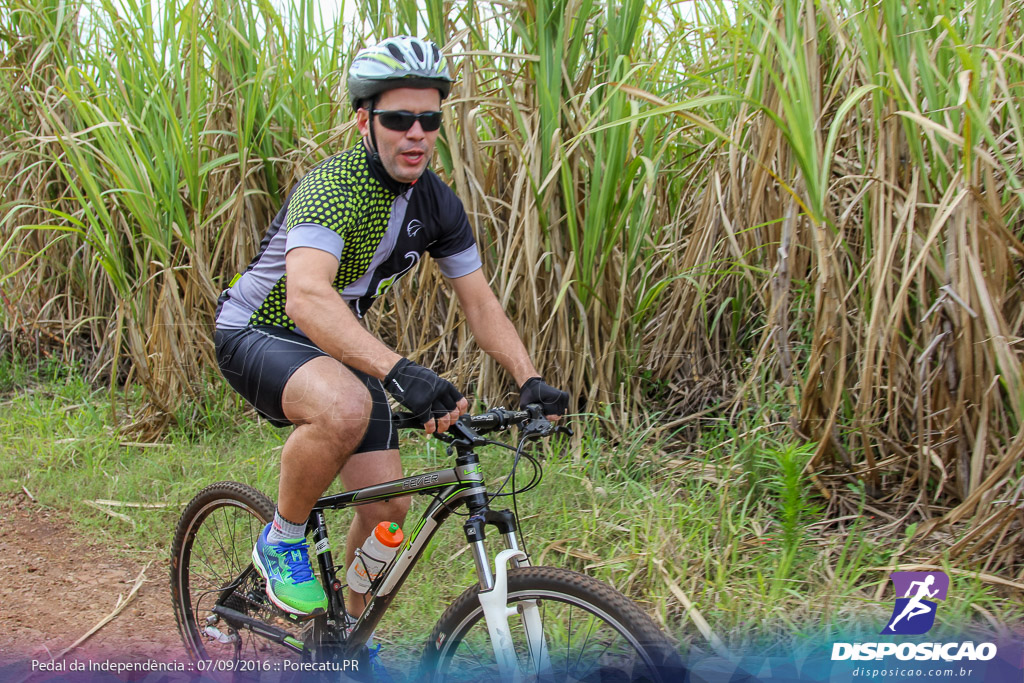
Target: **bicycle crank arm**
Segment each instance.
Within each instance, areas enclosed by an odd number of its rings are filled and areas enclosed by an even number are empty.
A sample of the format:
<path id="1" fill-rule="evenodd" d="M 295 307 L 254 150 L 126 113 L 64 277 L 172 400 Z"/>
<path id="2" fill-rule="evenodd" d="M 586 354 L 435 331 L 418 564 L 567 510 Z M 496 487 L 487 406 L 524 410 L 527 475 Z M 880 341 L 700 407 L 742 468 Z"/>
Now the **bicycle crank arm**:
<path id="1" fill-rule="evenodd" d="M 221 617 L 236 629 L 246 628 L 258 635 L 299 653 L 303 652 L 304 648 L 303 644 L 286 631 L 245 615 L 237 611 L 222 605 L 215 605 L 212 609 L 213 613 Z"/>
<path id="2" fill-rule="evenodd" d="M 521 679 L 520 671 L 508 619 L 521 613 L 531 658 L 538 673 L 551 672 L 550 664 L 540 616 L 536 601 L 522 601 L 519 608 L 508 606 L 508 588 L 507 565 L 510 560 L 527 560 L 526 554 L 520 550 L 509 549 L 499 552 L 495 560 L 494 586 L 491 590 L 478 592 L 478 598 L 482 607 L 502 681 L 517 681 Z"/>

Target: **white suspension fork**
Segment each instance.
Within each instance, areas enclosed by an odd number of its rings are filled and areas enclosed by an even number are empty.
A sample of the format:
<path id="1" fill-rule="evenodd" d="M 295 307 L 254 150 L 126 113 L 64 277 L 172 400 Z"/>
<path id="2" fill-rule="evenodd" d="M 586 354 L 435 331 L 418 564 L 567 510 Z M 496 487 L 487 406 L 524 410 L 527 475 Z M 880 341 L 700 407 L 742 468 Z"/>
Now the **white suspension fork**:
<path id="1" fill-rule="evenodd" d="M 490 590 L 481 590 L 478 594 L 502 681 L 521 681 L 522 677 L 512 639 L 508 618 L 521 614 L 531 659 L 540 677 L 550 673 L 551 667 L 538 606 L 534 600 L 520 602 L 518 608 L 508 606 L 507 564 L 511 561 L 527 560 L 527 555 L 518 549 L 507 549 L 500 552 L 495 559 L 493 586 Z"/>

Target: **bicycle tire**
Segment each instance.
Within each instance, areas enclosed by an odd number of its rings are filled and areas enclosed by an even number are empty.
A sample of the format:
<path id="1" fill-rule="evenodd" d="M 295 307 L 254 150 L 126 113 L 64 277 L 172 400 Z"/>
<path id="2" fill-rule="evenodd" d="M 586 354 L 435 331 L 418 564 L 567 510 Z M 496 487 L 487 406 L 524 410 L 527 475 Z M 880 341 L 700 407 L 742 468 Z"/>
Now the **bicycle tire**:
<path id="1" fill-rule="evenodd" d="M 546 680 L 659 682 L 684 680 L 685 670 L 681 659 L 668 639 L 636 604 L 611 587 L 588 576 L 564 569 L 549 567 L 531 567 L 508 570 L 508 606 L 520 605 L 524 602 L 537 599 L 551 668 L 536 666 L 529 653 L 521 620 L 509 619 L 522 680 Z M 479 587 L 474 585 L 465 591 L 447 609 L 435 626 L 425 647 L 420 665 L 423 679 L 447 683 L 466 681 L 501 680 L 478 597 Z"/>
<path id="2" fill-rule="evenodd" d="M 177 526 L 171 548 L 170 586 L 176 622 L 186 650 L 193 661 L 208 660 L 262 660 L 288 658 L 290 654 L 286 649 L 244 628 L 236 628 L 210 610 L 219 600 L 227 607 L 283 631 L 288 631 L 296 640 L 300 639 L 299 628 L 285 619 L 266 597 L 264 580 L 252 569 L 251 554 L 257 536 L 273 518 L 276 506 L 267 496 L 250 486 L 236 482 L 218 482 L 202 489 L 184 509 Z M 247 577 L 225 596 L 224 591 L 240 576 Z M 238 666 L 220 668 L 226 671 L 239 671 Z"/>

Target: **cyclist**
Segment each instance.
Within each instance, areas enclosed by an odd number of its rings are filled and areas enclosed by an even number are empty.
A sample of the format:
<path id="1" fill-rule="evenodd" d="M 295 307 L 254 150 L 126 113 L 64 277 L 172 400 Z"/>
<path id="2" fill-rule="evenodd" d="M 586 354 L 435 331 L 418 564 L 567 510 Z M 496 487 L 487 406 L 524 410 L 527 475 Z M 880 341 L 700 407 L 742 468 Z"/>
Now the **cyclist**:
<path id="1" fill-rule="evenodd" d="M 402 477 L 397 434 L 385 391 L 421 420 L 427 433 L 444 432 L 468 407 L 468 400 L 448 381 L 397 353 L 372 335 L 360 322 L 367 309 L 428 252 L 451 285 L 478 344 L 510 374 L 520 388 L 520 404 L 539 403 L 553 416 L 563 415 L 569 396 L 544 382 L 487 282 L 468 218 L 459 199 L 428 167 L 441 123 L 441 104 L 453 84 L 445 58 L 433 42 L 400 35 L 358 52 L 348 72 L 348 90 L 361 140 L 356 146 L 319 164 L 296 185 L 271 223 L 254 260 L 220 297 L 214 334 L 219 368 L 227 381 L 273 425 L 295 427 L 283 447 L 276 515 L 260 536 L 253 551 L 254 564 L 267 581 L 268 596 L 278 607 L 301 616 L 327 607 L 326 595 L 313 574 L 304 532 L 311 508 L 337 475 L 348 490 Z M 409 506 L 407 497 L 358 507 L 347 537 L 346 561 L 351 564 L 356 546 L 383 520 L 403 522 Z M 362 613 L 364 597 L 350 592 L 347 600 L 352 617 Z"/>

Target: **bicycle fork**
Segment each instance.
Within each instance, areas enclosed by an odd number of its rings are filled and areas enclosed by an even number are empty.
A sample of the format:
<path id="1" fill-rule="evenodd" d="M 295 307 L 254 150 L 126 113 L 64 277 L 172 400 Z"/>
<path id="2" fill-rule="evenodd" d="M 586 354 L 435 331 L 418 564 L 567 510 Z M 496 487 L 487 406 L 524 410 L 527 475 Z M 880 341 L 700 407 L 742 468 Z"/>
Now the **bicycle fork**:
<path id="1" fill-rule="evenodd" d="M 508 564 L 515 568 L 530 566 L 527 556 L 519 547 L 515 533 L 515 518 L 510 511 L 494 512 L 488 510 L 484 514 L 472 516 L 464 526 L 467 538 L 472 550 L 478 574 L 480 588 L 478 594 L 502 681 L 520 681 L 522 677 L 513 641 L 509 619 L 517 616 L 521 617 L 531 662 L 540 678 L 550 673 L 551 667 L 539 609 L 536 600 L 523 600 L 515 607 L 508 606 Z M 507 547 L 495 556 L 493 574 L 484 545 L 484 524 L 494 524 L 502 533 Z"/>

